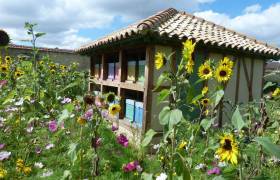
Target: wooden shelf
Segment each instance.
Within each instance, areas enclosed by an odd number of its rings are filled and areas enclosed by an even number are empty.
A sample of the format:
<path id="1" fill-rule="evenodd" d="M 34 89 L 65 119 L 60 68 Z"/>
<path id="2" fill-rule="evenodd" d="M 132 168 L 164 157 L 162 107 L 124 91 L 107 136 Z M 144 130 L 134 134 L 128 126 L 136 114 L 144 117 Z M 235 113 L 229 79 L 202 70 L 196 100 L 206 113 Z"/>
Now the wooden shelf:
<path id="1" fill-rule="evenodd" d="M 144 89 L 144 85 L 136 83 L 122 82 L 121 81 L 120 86 L 121 88 L 126 89 L 134 90 L 139 91 L 144 91 L 145 87 Z"/>

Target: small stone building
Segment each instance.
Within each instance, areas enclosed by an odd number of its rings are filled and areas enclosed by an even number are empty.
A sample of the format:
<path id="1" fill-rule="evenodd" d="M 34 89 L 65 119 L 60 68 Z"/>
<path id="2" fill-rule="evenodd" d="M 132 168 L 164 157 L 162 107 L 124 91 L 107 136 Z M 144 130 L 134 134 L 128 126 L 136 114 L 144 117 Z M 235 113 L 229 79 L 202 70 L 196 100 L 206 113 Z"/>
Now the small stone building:
<path id="1" fill-rule="evenodd" d="M 163 128 L 159 125 L 158 115 L 162 108 L 156 102 L 157 96 L 157 92 L 153 92 L 156 82 L 163 69 L 159 71 L 154 69 L 154 57 L 157 52 L 162 51 L 168 54 L 175 51 L 174 65 L 181 56 L 182 42 L 190 39 L 197 43 L 194 55 L 195 65 L 201 64 L 205 60 L 209 58 L 218 61 L 226 56 L 235 62 L 234 73 L 226 88 L 224 101 L 231 101 L 233 104 L 244 103 L 262 98 L 263 81 L 265 62 L 269 59 L 275 59 L 280 57 L 280 50 L 267 44 L 242 34 L 218 25 L 203 19 L 184 12 L 180 12 L 175 9 L 170 8 L 113 33 L 100 39 L 85 45 L 76 50 L 81 54 L 91 56 L 91 90 L 104 92 L 113 91 L 121 97 L 121 105 L 123 110 L 120 114 L 121 119 L 125 117 L 127 108 L 131 104 L 125 99 L 132 99 L 143 102 L 143 106 L 144 112 L 142 120 L 142 131 L 146 131 L 151 128 L 160 132 Z M 219 122 L 230 116 L 231 111 L 226 111 L 226 105 L 220 107 Z M 144 78 L 138 73 L 143 71 L 142 66 L 144 61 Z M 210 82 L 209 86 L 216 86 Z"/>
<path id="2" fill-rule="evenodd" d="M 74 62 L 80 63 L 79 64 L 79 69 L 82 70 L 88 71 L 89 70 L 90 62 L 90 58 L 87 56 L 82 56 L 76 53 L 72 50 L 65 49 L 51 48 L 45 48 L 39 47 L 38 59 L 42 58 L 44 56 L 49 56 L 54 62 L 62 64 L 68 65 Z M 2 57 L 4 57 L 8 55 L 15 57 L 19 55 L 23 55 L 32 57 L 32 47 L 30 46 L 17 45 L 13 44 L 9 44 L 7 49 L 6 51 L 4 47 L 0 49 Z"/>

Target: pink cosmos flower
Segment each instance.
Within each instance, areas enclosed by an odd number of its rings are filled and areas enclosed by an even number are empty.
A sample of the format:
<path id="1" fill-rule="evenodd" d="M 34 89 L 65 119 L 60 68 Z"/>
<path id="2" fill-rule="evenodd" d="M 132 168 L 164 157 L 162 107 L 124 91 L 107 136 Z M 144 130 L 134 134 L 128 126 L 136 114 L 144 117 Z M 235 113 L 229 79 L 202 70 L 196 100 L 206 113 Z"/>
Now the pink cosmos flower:
<path id="1" fill-rule="evenodd" d="M 127 147 L 129 142 L 128 138 L 124 135 L 122 134 L 120 134 L 117 138 L 117 142 L 122 145 L 122 146 Z"/>
<path id="2" fill-rule="evenodd" d="M 71 103 L 72 100 L 69 98 L 64 98 L 61 102 L 62 104 L 66 104 Z"/>
<path id="3" fill-rule="evenodd" d="M 0 88 L 4 87 L 8 82 L 7 80 L 0 80 Z"/>
<path id="4" fill-rule="evenodd" d="M 215 167 L 212 169 L 207 171 L 207 174 L 210 175 L 214 174 L 219 175 L 221 172 L 220 168 L 216 167 Z"/>
<path id="5" fill-rule="evenodd" d="M 138 165 L 139 167 L 139 162 L 138 161 L 135 161 L 131 162 L 123 166 L 123 167 L 124 172 L 130 172 L 136 170 L 137 170 L 137 166 L 139 169 Z"/>
<path id="6" fill-rule="evenodd" d="M 114 125 L 112 125 L 112 131 L 117 131 L 118 129 L 118 127 Z"/>
<path id="7" fill-rule="evenodd" d="M 9 158 L 11 154 L 11 152 L 3 151 L 1 151 L 0 154 L 0 161 L 2 161 L 8 159 L 9 159 Z"/>
<path id="8" fill-rule="evenodd" d="M 52 132 L 56 132 L 58 127 L 57 126 L 57 122 L 54 120 L 53 120 L 49 122 L 49 130 Z"/>
<path id="9" fill-rule="evenodd" d="M 36 155 L 37 154 L 41 154 L 42 150 L 40 147 L 36 147 L 35 150 Z"/>
<path id="10" fill-rule="evenodd" d="M 93 110 L 91 109 L 90 109 L 86 111 L 84 115 L 84 118 L 88 120 L 90 120 L 92 118 L 93 114 Z"/>
<path id="11" fill-rule="evenodd" d="M 5 146 L 5 144 L 3 143 L 1 144 L 0 145 L 0 150 L 4 148 Z"/>

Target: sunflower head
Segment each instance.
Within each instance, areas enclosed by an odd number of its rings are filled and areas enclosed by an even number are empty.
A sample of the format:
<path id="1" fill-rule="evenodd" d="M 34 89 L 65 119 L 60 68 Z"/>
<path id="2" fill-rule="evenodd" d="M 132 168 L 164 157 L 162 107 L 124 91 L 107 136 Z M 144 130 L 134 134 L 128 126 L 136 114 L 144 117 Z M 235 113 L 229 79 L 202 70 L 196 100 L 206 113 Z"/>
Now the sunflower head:
<path id="1" fill-rule="evenodd" d="M 0 69 L 2 73 L 7 73 L 8 71 L 8 65 L 6 64 L 1 64 Z"/>
<path id="2" fill-rule="evenodd" d="M 225 58 L 220 61 L 219 65 L 224 66 L 226 66 L 231 69 L 233 68 L 233 63 L 234 65 L 233 61 L 232 61 L 227 57 L 223 57 Z"/>
<path id="3" fill-rule="evenodd" d="M 76 122 L 82 126 L 86 124 L 86 122 L 87 122 L 85 118 L 81 117 L 80 117 L 76 120 L 78 121 Z"/>
<path id="4" fill-rule="evenodd" d="M 55 69 L 56 68 L 56 64 L 53 64 L 53 63 L 49 65 L 50 69 Z"/>
<path id="5" fill-rule="evenodd" d="M 280 96 L 280 88 L 277 88 L 273 91 L 272 96 L 272 97 L 276 98 L 276 97 Z"/>
<path id="6" fill-rule="evenodd" d="M 26 175 L 30 174 L 32 170 L 31 167 L 27 167 L 26 165 L 23 169 L 23 171 Z"/>
<path id="7" fill-rule="evenodd" d="M 219 65 L 215 72 L 215 78 L 216 78 L 218 82 L 226 83 L 230 78 L 232 74 L 232 69 L 227 66 Z"/>
<path id="8" fill-rule="evenodd" d="M 236 143 L 234 138 L 232 134 L 224 134 L 220 139 L 220 147 L 217 149 L 216 154 L 219 156 L 221 161 L 228 161 L 232 163 L 233 164 L 237 164 L 238 148 L 237 143 Z"/>
<path id="9" fill-rule="evenodd" d="M 4 179 L 7 174 L 7 170 L 3 169 L 5 168 L 0 167 L 0 179 Z"/>
<path id="10" fill-rule="evenodd" d="M 12 60 L 13 59 L 9 56 L 5 56 L 5 60 L 6 64 L 10 64 Z"/>
<path id="11" fill-rule="evenodd" d="M 184 42 L 183 43 L 183 58 L 188 61 L 190 58 L 191 60 L 192 53 L 193 53 L 195 49 L 196 43 L 193 43 L 192 40 L 188 40 Z"/>
<path id="12" fill-rule="evenodd" d="M 42 60 L 40 61 L 39 62 L 40 67 L 41 66 L 44 65 L 44 61 Z"/>
<path id="13" fill-rule="evenodd" d="M 204 98 L 201 100 L 201 104 L 205 107 L 209 105 L 210 103 L 210 99 L 208 98 Z"/>
<path id="14" fill-rule="evenodd" d="M 106 100 L 109 104 L 110 103 L 114 102 L 116 98 L 114 93 L 111 92 L 107 94 L 106 96 Z"/>
<path id="15" fill-rule="evenodd" d="M 60 69 L 62 70 L 66 70 L 66 66 L 64 65 L 60 65 Z"/>
<path id="16" fill-rule="evenodd" d="M 182 149 L 186 147 L 187 143 L 187 142 L 183 140 L 183 142 L 182 140 L 178 147 L 178 149 Z"/>
<path id="17" fill-rule="evenodd" d="M 19 70 L 17 70 L 14 75 L 16 79 L 17 78 L 21 77 L 21 76 L 25 73 Z"/>
<path id="18" fill-rule="evenodd" d="M 187 62 L 185 67 L 188 74 L 189 74 L 193 73 L 194 65 L 194 61 L 191 59 L 190 58 Z"/>
<path id="19" fill-rule="evenodd" d="M 155 66 L 157 70 L 161 69 L 166 63 L 167 62 L 163 53 L 159 52 L 155 55 Z"/>
<path id="20" fill-rule="evenodd" d="M 51 69 L 50 72 L 51 74 L 55 74 L 56 70 L 55 72 L 55 69 Z"/>
<path id="21" fill-rule="evenodd" d="M 212 70 L 209 63 L 205 63 L 201 65 L 198 70 L 198 75 L 200 78 L 201 79 L 206 80 L 211 78 L 212 76 L 213 75 Z"/>
<path id="22" fill-rule="evenodd" d="M 120 112 L 121 108 L 119 104 L 114 104 L 110 106 L 109 109 L 109 114 L 114 116 L 118 113 Z"/>

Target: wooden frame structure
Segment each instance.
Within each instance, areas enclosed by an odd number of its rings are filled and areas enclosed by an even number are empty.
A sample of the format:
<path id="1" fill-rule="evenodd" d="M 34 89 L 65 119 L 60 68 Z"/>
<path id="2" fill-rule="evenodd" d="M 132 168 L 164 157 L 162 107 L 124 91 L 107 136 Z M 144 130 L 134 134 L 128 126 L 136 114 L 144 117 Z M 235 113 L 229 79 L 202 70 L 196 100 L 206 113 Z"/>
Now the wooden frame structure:
<path id="1" fill-rule="evenodd" d="M 157 93 L 153 91 L 158 77 L 167 68 L 175 71 L 178 60 L 181 56 L 182 42 L 187 39 L 191 39 L 197 43 L 193 58 L 196 64 L 202 63 L 207 59 L 218 61 L 226 56 L 235 61 L 234 71 L 232 79 L 228 82 L 223 100 L 226 102 L 232 102 L 233 104 L 244 103 L 262 98 L 264 68 L 266 59 L 280 57 L 280 53 L 279 49 L 260 42 L 248 37 L 205 20 L 171 8 L 166 10 L 128 27 L 87 45 L 83 46 L 77 50 L 80 53 L 92 56 L 91 65 L 92 76 L 94 73 L 94 63 L 100 61 L 101 63 L 100 77 L 91 81 L 99 86 L 100 91 L 105 92 L 105 88 L 113 87 L 115 91 L 121 98 L 120 106 L 124 107 L 124 100 L 126 97 L 126 91 L 134 91 L 142 94 L 142 99 L 144 106 L 144 112 L 142 132 L 145 132 L 151 128 L 159 132 L 163 130 L 159 124 L 158 115 L 163 106 L 156 103 Z M 131 52 L 140 52 L 144 53 L 145 59 L 145 79 L 144 84 L 140 84 L 126 81 L 128 59 L 127 54 Z M 106 55 L 115 53 L 119 62 L 118 72 L 120 76 L 119 80 L 107 80 L 108 70 L 106 63 Z M 165 67 L 158 71 L 154 71 L 154 57 L 157 52 L 163 52 L 167 54 L 174 52 L 172 67 Z M 222 126 L 223 120 L 231 116 L 232 112 L 226 103 L 221 103 L 219 111 L 219 116 L 218 120 L 219 126 Z M 207 82 L 210 89 L 215 87 L 215 83 L 211 82 Z M 124 117 L 123 110 L 120 114 L 120 118 Z M 168 87 L 165 83 L 160 89 Z M 192 25 L 186 27 L 186 22 Z M 94 90 L 93 85 L 90 90 Z M 222 40 L 221 36 L 226 37 Z"/>

